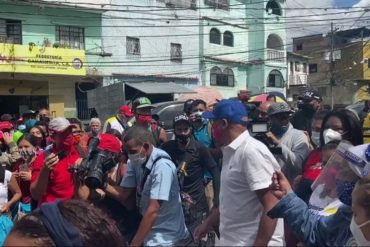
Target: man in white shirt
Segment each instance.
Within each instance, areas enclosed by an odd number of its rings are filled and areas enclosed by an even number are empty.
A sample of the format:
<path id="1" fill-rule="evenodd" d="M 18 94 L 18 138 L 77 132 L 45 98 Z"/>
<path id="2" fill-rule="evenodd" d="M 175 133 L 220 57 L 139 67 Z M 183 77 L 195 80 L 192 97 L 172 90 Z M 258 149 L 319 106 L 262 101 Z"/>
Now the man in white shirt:
<path id="1" fill-rule="evenodd" d="M 267 212 L 278 202 L 273 195 L 269 192 L 269 186 L 273 172 L 280 169 L 279 165 L 274 157 L 264 144 L 250 136 L 247 129 L 247 112 L 243 104 L 234 100 L 222 100 L 216 106 L 212 112 L 203 113 L 203 117 L 213 120 L 212 130 L 214 138 L 224 146 L 223 151 L 223 162 L 221 176 L 220 204 L 219 209 L 214 209 L 211 214 L 203 224 L 197 228 L 195 235 L 196 241 L 204 237 L 206 233 L 219 224 L 221 237 L 220 242 L 220 246 L 280 246 L 284 245 L 283 237 L 284 233 L 283 224 L 282 220 L 274 221 L 267 216 Z"/>

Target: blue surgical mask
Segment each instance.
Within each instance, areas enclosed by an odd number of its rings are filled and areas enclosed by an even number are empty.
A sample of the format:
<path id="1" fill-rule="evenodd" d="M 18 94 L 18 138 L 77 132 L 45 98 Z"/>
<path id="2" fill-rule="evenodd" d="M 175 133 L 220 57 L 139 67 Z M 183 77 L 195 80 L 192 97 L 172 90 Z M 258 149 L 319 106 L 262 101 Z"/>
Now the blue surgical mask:
<path id="1" fill-rule="evenodd" d="M 276 135 L 279 136 L 281 136 L 285 134 L 289 127 L 289 125 L 285 126 L 282 126 L 278 124 L 274 123 L 272 123 L 271 126 L 271 132 Z"/>
<path id="2" fill-rule="evenodd" d="M 350 181 L 336 180 L 336 190 L 338 199 L 344 204 L 351 206 L 352 204 L 352 192 L 355 186 L 355 182 Z"/>

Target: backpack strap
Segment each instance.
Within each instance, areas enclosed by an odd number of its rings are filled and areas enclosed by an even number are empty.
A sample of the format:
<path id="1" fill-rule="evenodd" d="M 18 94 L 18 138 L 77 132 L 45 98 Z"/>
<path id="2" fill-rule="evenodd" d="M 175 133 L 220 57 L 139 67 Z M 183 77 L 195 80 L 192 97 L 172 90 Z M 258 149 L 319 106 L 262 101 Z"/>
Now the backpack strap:
<path id="1" fill-rule="evenodd" d="M 152 170 L 147 168 L 148 167 L 145 167 L 144 174 L 143 178 L 141 182 L 141 189 L 143 189 L 148 177 L 150 174 Z M 154 167 L 154 166 L 159 160 L 164 159 L 171 160 L 169 161 L 173 162 L 171 158 L 167 156 L 158 156 L 153 162 L 152 167 Z"/>
<path id="2" fill-rule="evenodd" d="M 5 178 L 6 166 L 0 165 L 0 181 L 1 183 L 5 183 Z"/>

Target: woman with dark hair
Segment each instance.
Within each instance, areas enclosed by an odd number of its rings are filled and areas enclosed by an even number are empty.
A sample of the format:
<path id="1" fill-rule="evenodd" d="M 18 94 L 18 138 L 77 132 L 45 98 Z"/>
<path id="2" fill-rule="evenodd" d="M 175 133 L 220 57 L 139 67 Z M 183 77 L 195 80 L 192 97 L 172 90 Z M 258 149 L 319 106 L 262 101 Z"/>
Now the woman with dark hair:
<path id="1" fill-rule="evenodd" d="M 330 112 L 324 117 L 320 134 L 320 143 L 322 147 L 327 143 L 333 141 L 337 141 L 346 140 L 350 142 L 355 146 L 363 144 L 363 134 L 361 124 L 359 119 L 352 111 L 345 109 Z"/>
<path id="2" fill-rule="evenodd" d="M 31 212 L 31 205 L 32 199 L 30 191 L 31 176 L 32 166 L 37 156 L 38 152 L 38 148 L 39 140 L 36 136 L 29 133 L 26 133 L 19 138 L 17 143 L 19 151 L 21 155 L 21 159 L 19 159 L 14 167 L 13 173 L 16 178 L 22 193 L 22 197 L 18 207 L 18 217 L 22 214 L 27 214 Z M 12 214 L 15 216 L 15 213 Z"/>
<path id="3" fill-rule="evenodd" d="M 25 216 L 16 223 L 11 231 L 5 241 L 4 246 L 96 246 L 109 246 L 116 247 L 127 246 L 121 235 L 117 227 L 109 217 L 101 210 L 81 200 L 68 200 L 42 204 L 40 208 Z"/>
<path id="4" fill-rule="evenodd" d="M 34 127 L 30 129 L 29 133 L 36 137 L 37 138 L 37 142 L 36 147 L 40 150 L 41 150 L 45 149 L 46 145 L 46 135 L 43 129 L 39 126 L 34 126 Z"/>

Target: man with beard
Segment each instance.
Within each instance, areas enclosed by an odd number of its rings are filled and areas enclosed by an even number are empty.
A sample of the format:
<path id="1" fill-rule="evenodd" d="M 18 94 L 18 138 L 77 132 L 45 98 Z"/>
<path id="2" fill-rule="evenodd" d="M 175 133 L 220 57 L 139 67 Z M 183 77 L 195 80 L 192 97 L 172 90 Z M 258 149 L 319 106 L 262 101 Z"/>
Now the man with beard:
<path id="1" fill-rule="evenodd" d="M 300 130 L 311 132 L 311 123 L 314 115 L 321 107 L 322 98 L 318 92 L 314 90 L 308 90 L 310 91 L 306 91 L 301 97 L 298 98 L 304 103 L 301 105 L 301 109 L 294 114 L 291 120 L 291 122 L 294 128 Z"/>
<path id="2" fill-rule="evenodd" d="M 168 141 L 161 146 L 162 149 L 168 153 L 178 166 L 178 175 L 180 179 L 180 185 L 182 192 L 187 194 L 189 196 L 186 204 L 185 217 L 186 224 L 191 232 L 194 233 L 195 228 L 202 223 L 209 211 L 209 209 L 205 192 L 205 185 L 203 179 L 203 171 L 206 170 L 210 171 L 213 179 L 213 188 L 214 194 L 213 203 L 213 207 L 218 207 L 219 202 L 220 176 L 220 170 L 205 145 L 191 138 L 192 132 L 191 122 L 187 116 L 185 114 L 179 115 L 174 118 L 174 128 L 175 140 Z M 208 244 L 214 245 L 214 240 L 213 243 L 208 242 Z"/>
<path id="3" fill-rule="evenodd" d="M 309 146 L 309 140 L 304 132 L 296 129 L 290 124 L 289 120 L 292 112 L 289 106 L 285 103 L 275 103 L 269 107 L 268 114 L 271 125 L 270 132 L 267 132 L 266 135 L 274 146 L 281 151 L 273 153 L 283 172 L 292 184 L 295 177 L 302 174 L 303 170 L 303 163 L 309 154 L 310 151 Z"/>

